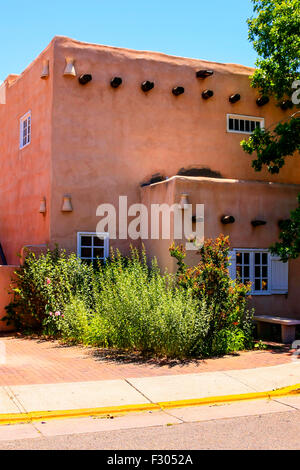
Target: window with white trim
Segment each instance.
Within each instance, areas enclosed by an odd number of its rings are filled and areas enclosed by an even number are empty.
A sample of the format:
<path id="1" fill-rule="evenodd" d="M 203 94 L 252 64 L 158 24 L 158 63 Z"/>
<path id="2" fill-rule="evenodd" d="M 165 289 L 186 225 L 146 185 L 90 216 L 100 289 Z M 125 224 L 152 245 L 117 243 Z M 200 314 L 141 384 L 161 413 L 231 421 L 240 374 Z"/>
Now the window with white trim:
<path id="1" fill-rule="evenodd" d="M 30 144 L 31 140 L 31 112 L 27 112 L 20 120 L 20 150 Z"/>
<path id="2" fill-rule="evenodd" d="M 78 257 L 90 263 L 98 260 L 105 261 L 109 254 L 109 233 L 82 232 L 77 233 L 77 253 Z"/>
<path id="3" fill-rule="evenodd" d="M 264 128 L 264 118 L 249 116 L 240 115 L 234 114 L 227 114 L 227 132 L 233 133 L 237 133 L 250 134 L 257 128 Z"/>
<path id="4" fill-rule="evenodd" d="M 230 261 L 231 265 L 229 269 L 231 278 L 234 280 L 238 279 L 240 282 L 245 283 L 251 282 L 252 285 L 250 295 L 257 295 L 286 294 L 288 291 L 288 263 L 283 263 L 278 256 L 273 256 L 267 249 L 235 249 L 230 252 Z"/>

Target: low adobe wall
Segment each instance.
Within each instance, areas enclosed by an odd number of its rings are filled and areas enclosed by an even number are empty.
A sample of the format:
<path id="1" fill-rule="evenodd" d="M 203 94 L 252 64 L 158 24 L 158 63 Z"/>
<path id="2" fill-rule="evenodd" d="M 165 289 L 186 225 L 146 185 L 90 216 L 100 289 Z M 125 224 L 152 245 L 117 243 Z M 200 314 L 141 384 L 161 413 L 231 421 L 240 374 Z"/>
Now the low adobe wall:
<path id="1" fill-rule="evenodd" d="M 5 308 L 11 301 L 11 295 L 9 295 L 9 290 L 12 279 L 14 275 L 14 271 L 16 270 L 17 266 L 2 266 L 1 264 L 0 268 L 0 332 L 10 331 L 14 330 L 12 326 L 7 326 L 5 322 L 1 321 L 1 320 L 6 314 Z"/>

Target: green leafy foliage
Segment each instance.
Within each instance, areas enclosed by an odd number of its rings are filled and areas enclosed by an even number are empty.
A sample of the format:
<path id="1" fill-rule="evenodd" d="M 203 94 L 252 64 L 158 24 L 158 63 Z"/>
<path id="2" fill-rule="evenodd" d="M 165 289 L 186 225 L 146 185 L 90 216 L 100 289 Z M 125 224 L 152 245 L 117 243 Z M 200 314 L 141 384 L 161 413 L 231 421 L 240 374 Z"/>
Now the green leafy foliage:
<path id="1" fill-rule="evenodd" d="M 33 254 L 28 255 L 23 266 L 18 270 L 14 288 L 14 301 L 9 307 L 11 314 L 7 317 L 22 329 L 35 328 L 50 336 L 61 338 L 68 342 L 104 347 L 118 348 L 174 358 L 201 357 L 229 352 L 250 346 L 252 335 L 252 319 L 242 314 L 245 306 L 238 297 L 248 290 L 244 287 L 232 287 L 226 272 L 225 248 L 221 243 L 215 245 L 211 252 L 209 245 L 203 255 L 205 259 L 205 267 L 202 278 L 195 277 L 193 282 L 185 282 L 174 275 L 160 272 L 156 259 L 149 263 L 144 250 L 140 253 L 132 247 L 130 256 L 124 257 L 117 251 L 111 251 L 111 257 L 104 265 L 100 263 L 97 270 L 77 259 L 75 255 L 67 256 L 65 252 L 60 250 L 50 251 L 38 258 Z M 217 292 L 217 288 L 231 291 L 230 297 Z M 182 263 L 182 276 L 186 275 L 186 267 Z M 183 261 L 185 255 L 182 251 Z"/>
<path id="2" fill-rule="evenodd" d="M 230 263 L 229 254 L 230 245 L 228 237 L 221 236 L 215 240 L 206 240 L 203 246 L 199 249 L 200 261 L 197 266 L 189 267 L 183 262 L 186 255 L 184 248 L 173 244 L 170 248 L 170 253 L 178 262 L 177 280 L 179 285 L 186 289 L 191 289 L 194 295 L 200 302 L 204 302 L 210 310 L 210 321 L 206 339 L 206 348 L 207 354 L 215 354 L 228 352 L 248 346 L 252 343 L 252 314 L 246 310 L 247 296 L 252 286 L 231 281 L 228 268 Z"/>
<path id="3" fill-rule="evenodd" d="M 298 206 L 295 210 L 291 212 L 289 219 L 280 222 L 280 228 L 281 229 L 280 236 L 280 242 L 276 242 L 275 244 L 270 247 L 272 253 L 279 255 L 284 262 L 286 262 L 290 259 L 295 259 L 299 257 L 300 253 L 300 194 L 298 197 Z"/>
<path id="4" fill-rule="evenodd" d="M 296 151 L 300 151 L 300 118 L 294 117 L 287 122 L 278 124 L 273 131 L 256 128 L 250 138 L 241 142 L 244 151 L 251 155 L 256 151 L 257 157 L 252 163 L 252 167 L 257 171 L 261 171 L 264 165 L 266 165 L 269 172 L 276 175 L 284 165 L 286 157 L 294 155 Z"/>
<path id="5" fill-rule="evenodd" d="M 70 303 L 67 304 L 64 309 L 64 313 L 59 316 L 58 319 L 59 325 L 58 330 L 63 338 L 69 342 L 73 342 L 88 343 L 88 339 L 90 335 L 90 329 L 91 312 L 88 308 L 85 302 L 77 295 L 71 299 Z"/>
<path id="6" fill-rule="evenodd" d="M 249 30 L 249 38 L 259 56 L 256 62 L 256 69 L 252 78 L 252 86 L 258 89 L 264 95 L 272 95 L 278 100 L 284 97 L 291 97 L 294 91 L 293 83 L 300 78 L 300 0 L 252 0 L 256 16 L 248 20 Z M 241 145 L 245 152 L 251 155 L 256 152 L 257 156 L 252 163 L 253 168 L 260 172 L 265 165 L 271 174 L 277 174 L 284 165 L 287 157 L 292 156 L 299 157 L 300 143 L 300 113 L 296 111 L 273 128 L 264 130 L 257 128 L 247 141 L 242 141 Z M 291 213 L 290 219 L 284 222 L 280 236 L 280 241 L 271 246 L 271 251 L 286 261 L 290 258 L 297 258 L 300 254 L 300 234 L 299 207 Z"/>
<path id="7" fill-rule="evenodd" d="M 292 93 L 292 85 L 293 81 L 300 78 L 300 0 L 252 0 L 255 16 L 248 20 L 249 32 L 249 39 L 253 44 L 255 50 L 259 56 L 255 64 L 257 69 L 254 73 L 252 80 L 252 86 L 259 89 L 263 95 L 273 95 L 279 99 L 286 95 L 290 96 Z"/>
<path id="8" fill-rule="evenodd" d="M 3 320 L 9 324 L 13 323 L 17 329 L 29 328 L 36 330 L 40 330 L 44 321 L 49 314 L 62 311 L 66 303 L 70 301 L 72 295 L 77 294 L 90 306 L 93 299 L 91 294 L 92 288 L 92 268 L 78 259 L 74 253 L 68 256 L 64 250 L 59 250 L 57 247 L 54 251 L 49 250 L 38 257 L 32 252 L 28 252 L 23 265 L 16 271 L 14 280 L 12 282 L 12 288 L 13 300 L 7 308 L 7 315 Z"/>
<path id="9" fill-rule="evenodd" d="M 88 321 L 85 332 L 80 334 L 87 344 L 133 350 L 164 356 L 181 358 L 196 355 L 201 355 L 208 324 L 209 313 L 204 302 L 202 305 L 193 295 L 191 291 L 176 286 L 174 277 L 167 273 L 161 274 L 155 258 L 148 267 L 145 251 L 140 254 L 136 249 L 132 249 L 130 256 L 126 258 L 122 257 L 120 252 L 111 252 L 110 261 L 105 265 L 99 267 L 99 271 L 95 273 L 94 284 L 94 292 L 96 308 L 90 313 L 86 309 L 86 317 Z M 71 304 L 67 306 L 64 322 L 68 321 L 69 316 L 77 316 L 78 299 Z M 73 335 L 75 330 L 71 325 L 69 334 L 64 326 L 62 332 L 63 337 L 67 338 Z"/>

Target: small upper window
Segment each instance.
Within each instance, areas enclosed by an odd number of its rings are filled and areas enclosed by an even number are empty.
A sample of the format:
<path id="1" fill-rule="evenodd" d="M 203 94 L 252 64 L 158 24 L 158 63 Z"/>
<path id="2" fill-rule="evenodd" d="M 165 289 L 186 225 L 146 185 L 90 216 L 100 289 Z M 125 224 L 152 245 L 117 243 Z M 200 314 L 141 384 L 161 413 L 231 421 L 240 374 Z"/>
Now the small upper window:
<path id="1" fill-rule="evenodd" d="M 257 128 L 264 128 L 264 118 L 231 114 L 227 114 L 227 132 L 238 133 L 251 133 Z"/>
<path id="2" fill-rule="evenodd" d="M 21 149 L 30 144 L 31 140 L 31 112 L 27 112 L 20 120 L 20 149 Z"/>

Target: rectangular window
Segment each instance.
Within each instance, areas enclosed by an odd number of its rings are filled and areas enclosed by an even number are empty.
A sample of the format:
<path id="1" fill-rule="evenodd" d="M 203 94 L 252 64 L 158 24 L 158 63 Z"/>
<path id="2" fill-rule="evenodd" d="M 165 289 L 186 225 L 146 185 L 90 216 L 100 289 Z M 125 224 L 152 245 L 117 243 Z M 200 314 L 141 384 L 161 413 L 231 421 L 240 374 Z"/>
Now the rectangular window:
<path id="1" fill-rule="evenodd" d="M 27 112 L 20 120 L 20 150 L 30 144 L 31 140 L 31 112 Z"/>
<path id="2" fill-rule="evenodd" d="M 264 118 L 255 117 L 230 114 L 227 114 L 227 132 L 236 133 L 251 133 L 257 128 L 264 128 Z"/>
<path id="3" fill-rule="evenodd" d="M 251 294 L 260 294 L 269 293 L 270 279 L 270 267 L 269 254 L 267 250 L 251 251 L 240 250 L 236 250 L 236 275 L 238 279 L 240 279 L 242 283 L 252 282 L 252 287 Z"/>
<path id="4" fill-rule="evenodd" d="M 232 280 L 244 283 L 251 282 L 251 295 L 288 294 L 289 264 L 281 261 L 280 257 L 273 255 L 266 249 L 243 249 L 237 248 L 229 252 L 230 259 L 229 270 L 230 276 Z"/>
<path id="5" fill-rule="evenodd" d="M 93 262 L 99 260 L 105 261 L 109 254 L 109 234 L 107 233 L 82 232 L 81 232 L 77 233 L 77 253 L 80 258 L 89 262 Z"/>

